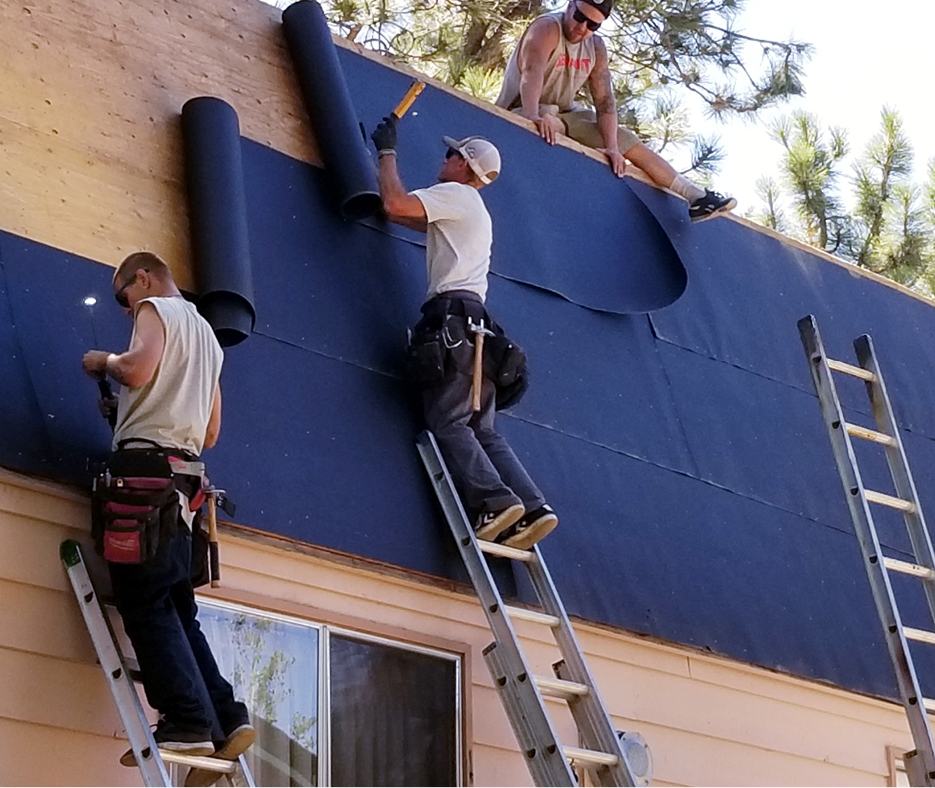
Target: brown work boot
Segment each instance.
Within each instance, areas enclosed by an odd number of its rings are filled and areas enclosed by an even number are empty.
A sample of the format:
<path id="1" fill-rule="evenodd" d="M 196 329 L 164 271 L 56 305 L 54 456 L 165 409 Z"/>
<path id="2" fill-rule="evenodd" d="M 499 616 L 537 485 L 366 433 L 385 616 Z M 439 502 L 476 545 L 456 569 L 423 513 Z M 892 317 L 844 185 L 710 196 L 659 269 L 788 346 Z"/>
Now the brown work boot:
<path id="1" fill-rule="evenodd" d="M 256 731 L 250 723 L 244 723 L 232 730 L 228 735 L 223 745 L 213 754 L 213 758 L 230 761 L 237 760 L 254 742 L 256 738 Z M 212 786 L 221 778 L 222 774 L 208 769 L 191 768 L 183 784 L 188 788 Z"/>

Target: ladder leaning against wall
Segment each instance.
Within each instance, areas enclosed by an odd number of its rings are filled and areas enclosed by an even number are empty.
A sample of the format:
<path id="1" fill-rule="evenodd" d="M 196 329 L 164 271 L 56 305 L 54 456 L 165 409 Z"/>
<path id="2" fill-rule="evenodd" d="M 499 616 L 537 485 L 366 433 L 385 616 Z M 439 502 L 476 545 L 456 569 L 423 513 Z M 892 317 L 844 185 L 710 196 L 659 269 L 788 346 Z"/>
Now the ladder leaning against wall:
<path id="1" fill-rule="evenodd" d="M 495 639 L 482 652 L 535 784 L 542 786 L 577 786 L 575 767 L 586 768 L 594 783 L 601 786 L 648 786 L 652 769 L 650 752 L 638 733 L 617 733 L 598 692 L 563 605 L 538 548 L 520 550 L 476 538 L 433 435 L 425 431 L 417 438 L 417 447 L 448 522 L 469 575 L 483 607 Z M 513 618 L 535 622 L 551 629 L 563 659 L 554 664 L 555 678 L 532 675 L 512 624 Z M 504 604 L 483 554 L 511 559 L 525 567 L 542 608 L 542 612 Z M 544 696 L 567 701 L 577 728 L 582 746 L 562 746 L 546 708 Z"/>
<path id="2" fill-rule="evenodd" d="M 254 787 L 254 781 L 243 754 L 235 761 L 226 761 L 218 758 L 189 756 L 158 749 L 125 658 L 121 651 L 108 616 L 90 578 L 79 543 L 73 539 L 61 543 L 60 555 L 77 598 L 82 614 L 135 757 L 144 786 L 171 786 L 179 784 L 179 767 L 195 768 L 218 773 L 229 785 Z"/>
<path id="3" fill-rule="evenodd" d="M 909 648 L 910 640 L 935 646 L 935 632 L 903 626 L 890 579 L 890 572 L 904 574 L 922 581 L 933 629 L 935 625 L 935 555 L 871 338 L 866 334 L 853 341 L 859 366 L 827 358 L 815 318 L 808 316 L 799 321 L 798 326 L 845 492 L 884 635 L 896 676 L 899 693 L 907 715 L 916 749 L 903 756 L 911 785 L 935 786 L 935 749 L 928 713 L 935 710 L 935 701 L 923 696 Z M 869 504 L 892 508 L 901 512 L 910 538 L 915 562 L 908 562 L 884 556 Z M 831 372 L 837 372 L 864 380 L 878 430 L 846 422 Z M 884 448 L 896 496 L 864 488 L 851 438 L 868 441 Z"/>

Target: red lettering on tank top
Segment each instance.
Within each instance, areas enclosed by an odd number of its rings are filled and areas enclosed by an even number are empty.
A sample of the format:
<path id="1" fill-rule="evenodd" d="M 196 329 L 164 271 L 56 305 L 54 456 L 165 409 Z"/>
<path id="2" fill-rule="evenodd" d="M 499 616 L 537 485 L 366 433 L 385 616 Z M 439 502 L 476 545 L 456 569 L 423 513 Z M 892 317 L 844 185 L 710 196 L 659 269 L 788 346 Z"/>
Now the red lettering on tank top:
<path id="1" fill-rule="evenodd" d="M 555 68 L 565 68 L 577 70 L 586 70 L 590 71 L 591 63 L 590 58 L 570 58 L 564 53 L 559 55 L 556 63 Z"/>

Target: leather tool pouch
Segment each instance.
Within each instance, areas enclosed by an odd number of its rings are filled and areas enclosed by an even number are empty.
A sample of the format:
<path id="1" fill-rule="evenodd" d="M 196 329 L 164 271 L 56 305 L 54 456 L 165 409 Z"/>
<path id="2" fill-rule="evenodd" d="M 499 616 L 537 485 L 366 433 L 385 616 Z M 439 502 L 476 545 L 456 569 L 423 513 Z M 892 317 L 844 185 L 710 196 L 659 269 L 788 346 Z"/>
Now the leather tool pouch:
<path id="1" fill-rule="evenodd" d="M 179 525 L 179 498 L 165 451 L 154 449 L 120 449 L 113 454 L 106 471 L 95 479 L 92 501 L 92 533 L 97 551 L 109 562 L 131 564 L 143 563 L 152 559 L 161 544 L 175 536 Z"/>

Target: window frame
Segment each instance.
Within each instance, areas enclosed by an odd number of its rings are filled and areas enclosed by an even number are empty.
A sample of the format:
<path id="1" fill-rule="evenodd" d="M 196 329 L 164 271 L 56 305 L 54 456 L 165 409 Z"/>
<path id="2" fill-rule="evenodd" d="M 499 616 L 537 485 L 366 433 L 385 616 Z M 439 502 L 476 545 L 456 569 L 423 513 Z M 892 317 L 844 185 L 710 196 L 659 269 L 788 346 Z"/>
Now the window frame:
<path id="1" fill-rule="evenodd" d="M 317 745 L 318 785 L 324 788 L 331 788 L 331 660 L 330 641 L 332 633 L 346 638 L 416 653 L 453 662 L 455 669 L 454 684 L 455 740 L 455 787 L 463 788 L 466 765 L 465 757 L 466 713 L 464 675 L 468 651 L 443 648 L 336 624 L 316 620 L 294 613 L 285 613 L 247 602 L 228 599 L 217 596 L 196 594 L 196 602 L 236 613 L 265 618 L 284 623 L 316 630 L 318 653 L 318 730 Z"/>

